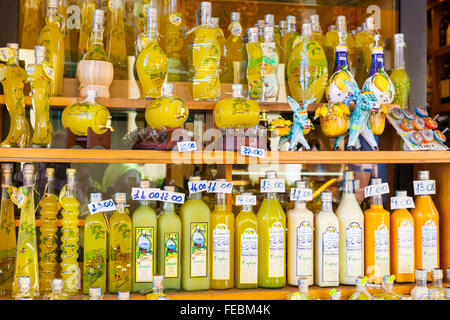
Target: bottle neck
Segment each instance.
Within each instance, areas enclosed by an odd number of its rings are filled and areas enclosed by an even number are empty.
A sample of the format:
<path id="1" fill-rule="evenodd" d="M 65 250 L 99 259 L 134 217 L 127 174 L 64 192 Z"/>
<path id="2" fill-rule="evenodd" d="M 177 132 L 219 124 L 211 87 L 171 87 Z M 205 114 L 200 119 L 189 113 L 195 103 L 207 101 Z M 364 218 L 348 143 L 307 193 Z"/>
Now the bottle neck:
<path id="1" fill-rule="evenodd" d="M 116 203 L 116 208 L 118 213 L 126 213 L 126 212 L 125 208 L 126 204 L 125 202 L 120 202 L 122 201 Z"/>
<path id="2" fill-rule="evenodd" d="M 50 194 L 54 194 L 54 178 L 52 177 L 48 177 L 47 180 L 47 193 Z"/>
<path id="3" fill-rule="evenodd" d="M 422 287 L 426 287 L 427 285 L 427 280 L 425 279 L 420 279 L 416 278 L 416 286 Z"/>
<path id="4" fill-rule="evenodd" d="M 248 205 L 244 205 L 243 204 L 242 209 L 241 211 L 244 212 L 251 212 L 252 210 L 252 206 Z"/>
<path id="5" fill-rule="evenodd" d="M 296 201 L 295 204 L 295 208 L 299 209 L 303 209 L 306 208 L 306 202 L 304 201 Z"/>
<path id="6" fill-rule="evenodd" d="M 158 30 L 157 29 L 157 19 L 153 19 L 150 17 L 149 16 L 147 21 L 146 28 L 145 32 L 148 38 L 148 40 L 153 41 L 157 41 Z"/>
<path id="7" fill-rule="evenodd" d="M 59 25 L 59 20 L 57 8 L 49 7 L 47 8 L 47 12 L 46 19 L 47 23 L 58 23 Z"/>
<path id="8" fill-rule="evenodd" d="M 90 41 L 92 46 L 96 46 L 100 45 L 103 46 L 103 28 L 98 27 L 94 27 L 91 32 L 90 39 L 91 39 Z"/>
<path id="9" fill-rule="evenodd" d="M 211 26 L 212 22 L 212 19 L 211 8 L 206 8 L 201 10 L 201 24 L 203 27 L 207 26 Z"/>
<path id="10" fill-rule="evenodd" d="M 68 177 L 67 186 L 67 196 L 70 197 L 74 197 L 75 191 L 75 178 L 73 177 Z"/>
<path id="11" fill-rule="evenodd" d="M 150 205 L 150 201 L 148 200 L 140 200 L 139 202 L 140 206 L 148 206 Z"/>
<path id="12" fill-rule="evenodd" d="M 168 7 L 168 13 L 170 14 L 172 13 L 176 13 L 177 11 L 177 0 L 169 0 Z"/>
<path id="13" fill-rule="evenodd" d="M 33 184 L 34 183 L 33 178 L 32 176 L 25 176 L 24 179 L 24 186 L 27 187 L 31 187 Z"/>
<path id="14" fill-rule="evenodd" d="M 221 209 L 226 208 L 226 194 L 224 193 L 217 193 L 216 196 L 216 202 L 215 207 Z"/>
<path id="15" fill-rule="evenodd" d="M 291 23 L 287 24 L 287 32 L 292 32 L 292 33 L 296 32 L 296 24 L 294 23 Z"/>
<path id="16" fill-rule="evenodd" d="M 164 202 L 163 207 L 163 211 L 166 212 L 175 212 L 175 204 L 170 202 Z"/>
<path id="17" fill-rule="evenodd" d="M 324 212 L 332 212 L 332 201 L 322 201 L 321 206 L 321 211 Z"/>
<path id="18" fill-rule="evenodd" d="M 249 41 L 247 42 L 251 43 L 255 43 L 259 42 L 258 35 L 257 33 L 253 33 L 253 32 L 249 34 Z"/>
<path id="19" fill-rule="evenodd" d="M 395 47 L 395 54 L 394 65 L 394 69 L 405 69 L 405 59 L 404 54 L 405 50 L 403 42 L 402 44 L 396 44 Z"/>
<path id="20" fill-rule="evenodd" d="M 2 177 L 1 181 L 2 185 L 7 186 L 11 186 L 12 182 L 12 175 L 10 174 L 3 174 Z"/>
<path id="21" fill-rule="evenodd" d="M 432 286 L 435 287 L 441 287 L 441 288 L 443 287 L 442 283 L 443 283 L 442 279 L 432 279 Z"/>
<path id="22" fill-rule="evenodd" d="M 346 67 L 348 68 L 348 51 L 346 46 L 338 46 L 336 49 L 335 65 L 334 72 L 336 72 Z"/>
<path id="23" fill-rule="evenodd" d="M 195 199 L 197 200 L 202 199 L 202 192 L 199 192 L 195 193 L 191 193 L 189 196 L 190 199 Z"/>
<path id="24" fill-rule="evenodd" d="M 384 69 L 384 55 L 383 50 L 379 48 L 375 48 L 372 53 L 372 60 L 369 76 L 371 76 L 383 69 Z"/>
<path id="25" fill-rule="evenodd" d="M 371 201 L 371 205 L 374 206 L 383 206 L 382 195 L 376 195 L 372 197 Z"/>
<path id="26" fill-rule="evenodd" d="M 269 192 L 268 194 L 267 192 L 267 199 L 278 199 L 277 193 L 273 192 Z"/>
<path id="27" fill-rule="evenodd" d="M 352 180 L 347 180 L 345 181 L 344 182 L 344 194 L 347 195 L 353 195 L 355 193 L 354 186 L 354 181 Z"/>

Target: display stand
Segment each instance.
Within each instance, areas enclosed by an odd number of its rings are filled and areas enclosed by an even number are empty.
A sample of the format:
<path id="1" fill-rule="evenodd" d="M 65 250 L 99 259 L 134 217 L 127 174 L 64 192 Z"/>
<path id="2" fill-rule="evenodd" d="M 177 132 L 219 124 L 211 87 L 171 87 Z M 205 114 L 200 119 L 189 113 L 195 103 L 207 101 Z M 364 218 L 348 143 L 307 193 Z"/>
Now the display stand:
<path id="1" fill-rule="evenodd" d="M 106 149 L 111 149 L 111 130 L 109 129 L 103 134 L 99 135 L 94 132 L 90 127 L 88 127 L 87 136 L 77 136 L 68 128 L 65 129 L 65 148 L 69 149 L 76 145 L 77 145 L 85 149 L 91 149 L 98 145 L 102 146 Z"/>

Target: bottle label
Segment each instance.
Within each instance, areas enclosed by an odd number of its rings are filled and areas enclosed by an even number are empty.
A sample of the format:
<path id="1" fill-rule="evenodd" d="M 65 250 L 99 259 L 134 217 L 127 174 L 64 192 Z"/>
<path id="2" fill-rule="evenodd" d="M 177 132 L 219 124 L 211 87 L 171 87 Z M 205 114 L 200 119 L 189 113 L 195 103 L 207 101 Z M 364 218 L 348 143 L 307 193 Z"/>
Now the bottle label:
<path id="1" fill-rule="evenodd" d="M 390 265 L 389 256 L 389 230 L 385 224 L 380 224 L 374 232 L 375 252 L 375 267 L 374 273 L 375 277 L 382 277 L 389 274 L 389 263 Z"/>
<path id="2" fill-rule="evenodd" d="M 284 273 L 285 267 L 284 263 L 285 245 L 284 246 L 285 232 L 283 227 L 280 222 L 275 222 L 269 230 L 269 262 L 268 260 L 269 277 L 284 277 Z"/>
<path id="3" fill-rule="evenodd" d="M 136 264 L 135 281 L 136 283 L 151 282 L 153 281 L 153 262 L 154 227 L 149 228 L 147 227 L 139 228 L 135 228 L 135 260 Z"/>
<path id="4" fill-rule="evenodd" d="M 299 277 L 312 276 L 313 268 L 313 227 L 309 221 L 303 221 L 297 229 L 297 248 L 296 271 L 296 275 Z"/>
<path id="5" fill-rule="evenodd" d="M 225 224 L 218 224 L 213 232 L 213 245 L 212 278 L 214 280 L 230 280 L 230 231 Z"/>
<path id="6" fill-rule="evenodd" d="M 0 61 L 10 64 L 14 61 L 14 50 L 10 48 L 6 47 L 2 47 L 4 48 L 0 48 Z"/>
<path id="7" fill-rule="evenodd" d="M 328 227 L 322 234 L 322 278 L 324 282 L 333 281 L 339 281 L 339 233 L 335 227 Z"/>
<path id="8" fill-rule="evenodd" d="M 240 273 L 240 284 L 253 284 L 257 283 L 258 267 L 258 236 L 253 228 L 247 228 L 241 236 L 241 250 Z"/>
<path id="9" fill-rule="evenodd" d="M 410 273 L 414 273 L 414 229 L 410 222 L 403 222 L 398 228 L 398 273 L 401 274 Z"/>
<path id="10" fill-rule="evenodd" d="M 179 264 L 178 266 L 179 248 L 179 233 L 165 233 L 164 236 L 165 249 L 164 262 L 164 278 L 177 278 L 178 276 Z"/>
<path id="11" fill-rule="evenodd" d="M 261 43 L 261 47 L 263 55 L 263 64 L 261 70 L 262 79 L 263 83 L 263 101 L 270 101 L 275 99 L 278 95 L 279 88 L 277 75 L 278 71 L 278 58 L 275 46 L 275 42 L 271 42 L 267 43 Z"/>
<path id="12" fill-rule="evenodd" d="M 174 25 L 177 26 L 181 25 L 182 21 L 182 15 L 179 13 L 171 13 L 169 16 L 169 22 Z"/>
<path id="13" fill-rule="evenodd" d="M 359 276 L 363 275 L 363 267 L 362 244 L 362 229 L 358 222 L 352 222 L 345 231 L 346 239 L 346 276 Z"/>
<path id="14" fill-rule="evenodd" d="M 434 221 L 431 219 L 426 221 L 422 228 L 422 268 L 427 270 L 429 272 L 434 268 L 438 268 L 437 263 L 437 240 L 438 242 L 437 235 L 437 226 Z"/>
<path id="15" fill-rule="evenodd" d="M 207 276 L 207 260 L 208 225 L 207 223 L 191 223 L 190 238 L 191 243 L 190 268 L 190 274 L 192 278 L 199 278 Z"/>
<path id="16" fill-rule="evenodd" d="M 230 28 L 231 33 L 235 38 L 233 38 L 233 41 L 235 41 L 238 39 L 234 40 L 234 39 L 238 37 L 241 35 L 242 31 L 242 27 L 239 21 L 233 21 Z"/>

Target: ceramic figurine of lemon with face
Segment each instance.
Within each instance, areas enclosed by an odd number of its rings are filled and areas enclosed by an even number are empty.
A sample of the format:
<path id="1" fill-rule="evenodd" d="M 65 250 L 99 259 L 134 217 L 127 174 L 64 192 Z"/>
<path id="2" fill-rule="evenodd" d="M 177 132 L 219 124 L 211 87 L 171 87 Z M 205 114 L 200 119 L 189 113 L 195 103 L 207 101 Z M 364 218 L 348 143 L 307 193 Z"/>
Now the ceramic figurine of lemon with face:
<path id="1" fill-rule="evenodd" d="M 334 138 L 340 136 L 344 134 L 348 131 L 350 123 L 350 111 L 348 106 L 342 103 L 334 103 L 330 104 L 323 105 L 316 109 L 315 116 L 314 120 L 320 117 L 320 123 L 322 131 L 326 137 Z"/>

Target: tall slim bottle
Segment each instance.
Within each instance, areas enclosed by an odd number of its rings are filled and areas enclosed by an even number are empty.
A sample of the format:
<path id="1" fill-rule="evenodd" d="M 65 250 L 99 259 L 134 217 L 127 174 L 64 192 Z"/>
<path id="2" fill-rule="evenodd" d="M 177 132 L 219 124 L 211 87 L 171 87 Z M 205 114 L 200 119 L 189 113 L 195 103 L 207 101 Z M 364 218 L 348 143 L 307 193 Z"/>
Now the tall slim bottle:
<path id="1" fill-rule="evenodd" d="M 347 24 L 346 17 L 341 15 L 342 16 L 337 16 L 336 20 L 336 24 L 331 30 L 327 32 L 326 37 L 324 49 L 326 56 L 328 64 L 328 71 L 330 78 L 335 71 L 333 72 L 334 68 L 336 65 L 336 50 L 338 46 L 342 46 L 345 45 L 348 49 L 348 40 L 349 36 L 347 32 Z M 347 59 L 347 65 L 349 65 L 348 58 Z"/>
<path id="2" fill-rule="evenodd" d="M 278 199 L 277 194 L 273 192 L 269 192 L 261 205 L 257 215 L 258 241 L 258 286 L 265 288 L 283 288 L 286 283 L 286 216 Z M 266 179 L 276 179 L 276 171 L 266 171 Z"/>
<path id="3" fill-rule="evenodd" d="M 93 16 L 94 18 L 94 12 L 96 8 L 96 2 L 93 0 L 86 0 L 82 1 L 81 8 L 81 23 L 79 39 L 79 52 L 82 58 L 88 50 L 90 34 L 92 26 Z"/>
<path id="4" fill-rule="evenodd" d="M 186 61 L 183 52 L 185 48 L 183 33 L 183 29 L 184 17 L 178 7 L 177 0 L 169 0 L 167 3 L 167 14 L 164 23 L 164 31 L 165 35 L 162 40 L 163 49 L 167 56 L 168 62 L 168 75 L 167 77 L 168 81 L 180 81 L 184 75 Z"/>
<path id="5" fill-rule="evenodd" d="M 273 14 L 268 14 L 264 16 L 264 28 L 269 27 L 273 27 L 274 32 L 273 33 L 273 42 L 275 42 L 275 46 L 277 55 L 279 58 L 281 54 L 281 36 L 279 28 L 275 23 L 275 18 Z M 264 42 L 264 38 L 263 36 L 263 40 Z"/>
<path id="6" fill-rule="evenodd" d="M 281 41 L 281 48 L 282 48 L 281 52 L 280 63 L 284 63 L 285 65 L 285 69 L 287 72 L 287 66 L 292 49 L 292 45 L 295 38 L 299 35 L 296 29 L 296 17 L 294 16 L 287 16 L 286 18 L 287 28 L 287 32 L 282 36 Z"/>
<path id="7" fill-rule="evenodd" d="M 364 251 L 365 273 L 371 283 L 381 284 L 384 275 L 390 274 L 390 250 L 389 241 L 390 219 L 390 213 L 383 208 L 383 201 L 381 195 L 372 196 L 370 208 L 364 212 Z M 377 185 L 382 183 L 381 179 L 375 178 L 371 180 L 371 185 Z"/>
<path id="8" fill-rule="evenodd" d="M 225 74 L 222 78 L 224 82 L 231 83 L 238 83 L 242 84 L 246 83 L 246 71 L 247 59 L 246 46 L 242 36 L 242 26 L 240 22 L 240 12 L 231 12 L 231 22 L 228 28 L 230 32 L 230 34 L 227 40 L 226 49 L 227 47 L 226 62 L 226 70 Z"/>
<path id="9" fill-rule="evenodd" d="M 208 290 L 210 287 L 210 274 L 209 270 L 210 266 L 209 252 L 211 214 L 208 206 L 202 199 L 202 192 L 191 193 L 188 200 L 180 207 L 180 216 L 182 223 L 182 271 L 181 275 L 182 279 L 182 289 L 186 291 Z M 200 177 L 190 177 L 190 181 L 200 181 Z"/>
<path id="10" fill-rule="evenodd" d="M 288 284 L 295 286 L 299 278 L 305 278 L 308 284 L 311 285 L 314 283 L 314 265 L 313 261 L 314 257 L 314 216 L 312 212 L 306 208 L 306 201 L 296 201 L 293 209 L 289 210 L 287 214 L 288 246 Z M 299 180 L 295 182 L 295 188 L 302 189 L 306 189 L 306 181 L 301 181 Z"/>
<path id="11" fill-rule="evenodd" d="M 19 195 L 16 199 L 16 203 L 21 210 L 17 244 L 16 261 L 13 285 L 13 296 L 15 299 L 19 292 L 19 279 L 22 277 L 30 277 L 30 293 L 31 297 L 40 296 L 38 268 L 38 252 L 36 232 L 35 214 L 34 193 L 33 189 L 35 172 L 34 164 L 24 164 L 23 171 L 23 186 L 18 190 Z M 20 194 L 24 195 L 21 198 Z"/>
<path id="12" fill-rule="evenodd" d="M 414 225 L 415 227 L 414 219 L 407 209 L 396 209 L 391 215 L 390 227 L 391 227 L 390 237 L 391 255 L 391 271 L 396 277 L 396 282 L 400 283 L 405 282 L 414 282 L 415 278 L 414 277 L 415 266 L 414 259 L 415 254 L 414 251 Z M 395 196 L 398 197 L 407 197 L 407 191 L 396 191 Z"/>
<path id="13" fill-rule="evenodd" d="M 121 0 L 110 0 L 108 3 L 109 13 L 105 30 L 106 30 L 105 40 L 106 38 L 105 46 L 109 62 L 113 63 L 114 69 L 114 79 L 122 80 L 127 79 L 127 58 L 125 36 L 123 13 L 122 3 Z"/>
<path id="14" fill-rule="evenodd" d="M 157 216 L 155 211 L 150 205 L 150 200 L 139 200 L 139 207 L 132 213 L 132 251 L 133 257 L 132 268 L 132 292 L 139 293 L 137 292 L 149 290 L 152 288 L 153 276 L 157 271 L 156 256 L 155 251 L 157 247 L 157 239 L 160 238 L 156 235 L 159 230 L 157 224 Z M 140 180 L 140 188 L 150 188 L 150 181 L 146 180 Z"/>
<path id="15" fill-rule="evenodd" d="M 64 43 L 65 21 L 63 16 L 58 13 L 58 0 L 48 0 L 46 24 L 40 32 L 39 39 L 39 46 L 46 46 L 46 57 L 45 59 L 48 64 L 53 70 L 53 77 L 50 81 L 50 96 L 59 96 L 62 94 L 64 70 L 64 60 L 65 58 Z"/>
<path id="16" fill-rule="evenodd" d="M 415 202 L 415 207 L 410 211 L 414 218 L 415 232 L 415 268 L 427 270 L 428 275 L 427 276 L 429 282 L 431 279 L 431 271 L 435 268 L 439 268 L 440 264 L 439 245 L 439 214 L 433 201 L 431 195 L 417 195 Z M 418 171 L 418 180 L 429 180 L 430 176 L 428 171 Z"/>
<path id="17" fill-rule="evenodd" d="M 29 0 L 22 0 L 16 2 L 20 3 L 20 11 L 21 15 L 20 20 L 22 24 L 22 30 L 20 30 L 20 46 L 25 49 L 32 49 L 38 44 L 39 34 L 39 29 L 43 26 L 44 22 L 43 10 L 43 1 Z"/>
<path id="18" fill-rule="evenodd" d="M 410 84 L 410 79 L 405 69 L 405 48 L 406 46 L 404 38 L 404 34 L 400 33 L 394 35 L 395 46 L 394 65 L 394 70 L 390 77 L 394 85 L 395 89 L 395 96 L 392 104 L 398 104 L 402 108 L 409 106 Z"/>
<path id="19" fill-rule="evenodd" d="M 210 245 L 211 263 L 211 289 L 228 289 L 234 287 L 234 213 L 227 211 L 226 198 L 226 193 L 217 193 L 215 207 L 211 215 L 211 230 L 212 232 Z M 216 179 L 217 183 L 227 182 L 225 179 Z"/>
<path id="20" fill-rule="evenodd" d="M 261 46 L 258 39 L 258 28 L 250 28 L 247 30 L 248 34 L 248 41 L 246 45 L 247 54 L 248 60 L 246 74 L 248 86 L 248 96 L 250 99 L 259 101 L 262 100 L 263 88 L 262 72 L 261 68 L 263 63 L 263 54 Z"/>
<path id="21" fill-rule="evenodd" d="M 315 41 L 319 42 L 322 48 L 325 48 L 325 36 L 324 36 L 321 28 L 319 19 L 319 15 L 315 14 L 313 15 L 311 15 L 310 18 L 312 26 L 312 37 Z M 332 64 L 331 67 L 329 64 L 329 71 L 332 67 Z"/>
<path id="22" fill-rule="evenodd" d="M 321 206 L 321 210 L 315 219 L 315 284 L 321 287 L 330 287 L 339 285 L 339 220 L 332 210 L 332 192 L 322 192 L 321 197 L 322 204 Z"/>
<path id="23" fill-rule="evenodd" d="M 82 60 L 88 60 L 109 61 L 105 50 L 103 41 L 104 25 L 104 11 L 97 8 L 94 12 L 92 22 L 92 28 L 90 34 L 86 52 L 83 56 Z"/>
<path id="24" fill-rule="evenodd" d="M 369 75 L 370 70 L 372 61 L 372 51 L 376 46 L 375 35 L 379 35 L 379 34 L 375 27 L 375 21 L 373 17 L 368 17 L 363 25 L 362 31 L 355 38 L 356 48 L 358 55 L 355 78 L 359 86 L 362 87 Z M 380 38 L 380 44 L 382 39 Z"/>
<path id="25" fill-rule="evenodd" d="M 336 215 L 339 221 L 339 237 L 340 249 L 339 255 L 340 259 L 339 272 L 339 284 L 353 285 L 358 277 L 364 277 L 364 216 L 355 195 L 354 180 L 354 171 L 344 171 L 344 192 L 339 205 L 336 211 Z"/>
<path id="26" fill-rule="evenodd" d="M 264 41 L 261 45 L 262 55 L 263 55 L 262 72 L 261 71 L 262 79 L 262 101 L 269 102 L 273 102 L 277 101 L 279 91 L 278 74 L 278 65 L 279 59 L 277 50 L 276 46 L 276 42 L 274 42 L 274 27 L 270 26 L 270 27 L 265 26 L 264 29 Z"/>

